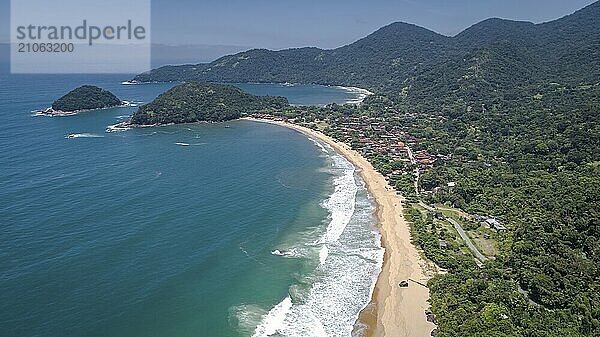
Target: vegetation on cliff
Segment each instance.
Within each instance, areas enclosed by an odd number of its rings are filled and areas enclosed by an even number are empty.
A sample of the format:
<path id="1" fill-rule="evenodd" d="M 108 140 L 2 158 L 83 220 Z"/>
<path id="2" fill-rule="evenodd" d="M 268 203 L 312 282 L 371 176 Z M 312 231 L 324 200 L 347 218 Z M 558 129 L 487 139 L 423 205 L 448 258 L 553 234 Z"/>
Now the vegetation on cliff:
<path id="1" fill-rule="evenodd" d="M 52 108 L 54 111 L 67 112 L 73 112 L 77 111 L 98 109 L 112 107 L 121 105 L 122 101 L 109 91 L 92 85 L 84 85 L 71 91 L 57 100 L 52 104 Z"/>
<path id="2" fill-rule="evenodd" d="M 273 96 L 257 96 L 244 92 L 240 89 L 231 85 L 211 84 L 192 81 L 179 85 L 160 95 L 151 103 L 141 106 L 131 119 L 131 124 L 144 125 L 177 123 L 210 122 L 220 122 L 240 118 L 243 114 L 263 112 L 267 113 L 282 109 L 289 105 L 286 98 Z"/>
<path id="3" fill-rule="evenodd" d="M 472 214 L 497 216 L 507 225 L 509 231 L 499 236 L 499 253 L 479 268 L 470 256 L 452 249 L 441 249 L 438 241 L 444 234 L 416 210 L 408 209 L 408 217 L 414 225 L 414 241 L 425 250 L 425 255 L 449 270 L 430 281 L 432 309 L 438 318 L 440 336 L 600 336 L 600 134 L 600 30 L 600 1 L 558 20 L 540 24 L 492 19 L 477 24 L 454 37 L 446 37 L 412 25 L 392 24 L 355 43 L 333 50 L 306 48 L 278 51 L 254 50 L 224 57 L 209 64 L 162 68 L 136 77 L 138 81 L 158 81 L 198 79 L 216 81 L 298 82 L 362 86 L 376 92 L 360 106 L 290 107 L 275 113 L 338 138 L 346 132 L 340 125 L 365 117 L 378 119 L 379 125 L 364 130 L 349 141 L 354 149 L 362 150 L 364 137 L 384 141 L 379 135 L 396 128 L 416 142 L 412 151 L 425 150 L 436 158 L 432 168 L 422 173 L 419 180 L 420 198 L 427 203 L 439 203 L 460 208 Z M 392 161 L 384 152 L 368 157 L 380 172 L 404 171 L 399 180 L 390 181 L 405 195 L 414 199 L 414 164 Z"/>

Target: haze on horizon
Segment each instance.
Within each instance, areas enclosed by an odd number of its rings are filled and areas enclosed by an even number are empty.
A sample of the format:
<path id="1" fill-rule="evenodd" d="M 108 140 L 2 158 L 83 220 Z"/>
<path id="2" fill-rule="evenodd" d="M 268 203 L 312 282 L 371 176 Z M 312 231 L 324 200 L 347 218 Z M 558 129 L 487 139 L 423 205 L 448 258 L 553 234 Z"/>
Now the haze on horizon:
<path id="1" fill-rule="evenodd" d="M 421 1 L 414 0 L 380 1 L 335 0 L 331 1 L 308 0 L 300 2 L 265 0 L 248 1 L 234 0 L 220 2 L 210 1 L 195 2 L 190 0 L 182 0 L 191 10 L 183 11 L 165 0 L 153 0 L 153 23 L 154 41 L 158 43 L 185 44 L 214 44 L 247 46 L 272 49 L 281 49 L 293 47 L 314 46 L 322 48 L 335 48 L 355 41 L 390 23 L 401 21 L 415 24 L 444 35 L 453 36 L 477 22 L 494 17 L 538 23 L 553 20 L 569 14 L 596 1 L 593 0 L 530 0 L 526 1 L 514 0 L 492 1 L 462 0 L 452 1 L 437 0 Z"/>
<path id="2" fill-rule="evenodd" d="M 224 55 L 253 48 L 281 49 L 310 46 L 330 49 L 351 43 L 390 23 L 399 21 L 412 23 L 444 35 L 453 36 L 477 22 L 493 17 L 539 23 L 557 19 L 595 2 L 595 0 L 573 0 L 569 1 L 555 0 L 493 0 L 489 1 L 463 0 L 452 1 L 436 0 L 421 1 L 415 0 L 378 0 L 374 1 L 340 0 L 323 1 L 309 0 L 300 2 L 288 0 L 224 0 L 220 1 L 210 0 L 197 1 L 191 0 L 152 0 L 152 43 L 163 46 L 153 50 L 153 57 L 161 58 L 160 64 L 181 62 L 166 60 L 173 54 L 180 54 L 182 62 L 189 62 L 197 58 L 198 62 L 210 61 Z M 0 0 L 0 36 L 0 42 L 9 42 L 10 0 Z M 168 48 L 163 45 L 188 47 Z"/>

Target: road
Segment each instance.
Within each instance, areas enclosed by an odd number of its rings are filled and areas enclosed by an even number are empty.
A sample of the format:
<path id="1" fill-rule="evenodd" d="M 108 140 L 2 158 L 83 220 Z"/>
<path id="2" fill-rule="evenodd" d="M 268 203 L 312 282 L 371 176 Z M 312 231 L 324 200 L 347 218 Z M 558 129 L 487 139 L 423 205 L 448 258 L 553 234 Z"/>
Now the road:
<path id="1" fill-rule="evenodd" d="M 488 259 L 482 254 L 479 251 L 476 247 L 472 242 L 458 222 L 451 218 L 445 217 L 455 228 L 461 237 L 466 243 L 469 248 L 481 262 L 482 262 Z M 419 201 L 419 205 L 424 208 L 430 211 L 436 211 L 442 208 L 438 208 L 427 205 L 421 201 Z M 450 210 L 449 208 L 445 210 Z"/>
<path id="2" fill-rule="evenodd" d="M 445 217 L 455 228 L 461 237 L 466 243 L 469 248 L 475 255 L 478 260 L 476 260 L 477 263 L 481 268 L 482 264 L 480 263 L 488 259 L 476 248 L 476 247 L 467 235 L 459 223 L 449 217 Z M 415 184 L 415 190 L 418 196 L 418 189 L 419 171 L 418 166 L 415 170 L 415 177 L 416 175 Z M 412 164 L 416 164 L 416 161 L 410 148 L 407 145 L 407 151 Z M 436 211 L 436 208 L 427 205 L 421 201 L 419 201 L 419 205 L 424 208 L 430 211 Z M 461 215 L 471 217 L 462 211 Z M 450 210 L 449 208 L 445 210 Z"/>
<path id="3" fill-rule="evenodd" d="M 424 208 L 430 211 L 436 211 L 436 208 L 434 207 L 432 207 L 428 205 L 421 201 L 419 201 L 419 205 Z"/>
<path id="4" fill-rule="evenodd" d="M 480 261 L 484 262 L 487 258 L 482 254 L 481 254 L 464 231 L 458 222 L 448 217 L 446 219 L 453 225 L 461 237 L 466 243 L 467 245 Z"/>
<path id="5" fill-rule="evenodd" d="M 471 215 L 461 210 L 456 208 L 452 208 L 441 206 L 436 206 L 436 209 L 444 211 L 449 211 L 453 212 L 458 215 L 467 219 L 472 219 L 475 218 Z"/>

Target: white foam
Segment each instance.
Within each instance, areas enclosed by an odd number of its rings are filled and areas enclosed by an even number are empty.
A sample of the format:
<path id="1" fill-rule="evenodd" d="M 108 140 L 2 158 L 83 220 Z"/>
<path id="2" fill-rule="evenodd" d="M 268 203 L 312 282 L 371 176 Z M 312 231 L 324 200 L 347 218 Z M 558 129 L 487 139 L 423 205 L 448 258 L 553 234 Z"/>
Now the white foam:
<path id="1" fill-rule="evenodd" d="M 343 157 L 334 153 L 331 158 L 333 164 L 330 171 L 336 175 L 333 179 L 334 191 L 322 204 L 330 213 L 325 229 L 311 229 L 306 233 L 301 233 L 301 242 L 295 236 L 294 244 L 300 244 L 298 250 L 303 251 L 309 265 L 313 258 L 319 260 L 313 272 L 300 277 L 298 283 L 291 286 L 290 295 L 255 322 L 254 336 L 266 336 L 270 333 L 277 336 L 298 337 L 350 336 L 360 311 L 369 303 L 383 259 L 383 250 L 380 245 L 380 235 L 375 231 L 373 215 L 375 208 L 364 187 L 357 184 L 354 167 Z M 270 253 L 276 255 L 286 255 L 288 251 L 276 249 Z M 308 234 L 319 235 L 319 239 L 315 240 Z M 361 198 L 357 198 L 359 190 Z"/>
<path id="2" fill-rule="evenodd" d="M 67 138 L 101 138 L 105 136 L 91 133 L 77 133 L 75 134 L 69 134 L 64 137 Z"/>
<path id="3" fill-rule="evenodd" d="M 334 169 L 342 170 L 342 174 L 334 179 L 334 192 L 323 204 L 325 208 L 329 211 L 331 220 L 327 228 L 327 232 L 320 242 L 325 243 L 337 241 L 340 237 L 354 213 L 355 207 L 355 200 L 358 187 L 355 182 L 354 174 L 355 168 L 343 156 L 336 155 L 332 157 Z"/>
<path id="4" fill-rule="evenodd" d="M 127 127 L 123 126 L 123 123 L 120 123 L 116 124 L 107 126 L 106 130 L 105 131 L 109 133 L 113 132 L 117 132 L 126 131 L 131 129 L 131 127 Z"/>
<path id="5" fill-rule="evenodd" d="M 35 110 L 31 111 L 31 116 L 52 116 L 50 115 L 44 111 L 42 110 Z"/>
<path id="6" fill-rule="evenodd" d="M 267 337 L 279 332 L 285 328 L 285 319 L 287 314 L 292 307 L 292 301 L 289 295 L 286 298 L 269 311 L 260 324 L 256 328 L 254 332 L 253 337 Z"/>
<path id="7" fill-rule="evenodd" d="M 272 251 L 271 252 L 272 255 L 280 256 L 284 256 L 284 253 L 277 249 Z"/>
<path id="8" fill-rule="evenodd" d="M 321 142 L 311 137 L 308 137 L 308 139 L 314 143 L 319 147 L 322 152 L 328 154 L 329 152 Z"/>
<path id="9" fill-rule="evenodd" d="M 258 322 L 262 320 L 268 311 L 264 309 L 257 305 L 249 304 L 242 304 L 233 307 L 229 309 L 229 319 L 232 326 L 236 326 L 239 332 L 246 336 L 251 336 L 255 330 Z"/>
<path id="10" fill-rule="evenodd" d="M 370 95 L 373 95 L 373 93 L 366 89 L 355 87 L 349 87 L 339 86 L 337 87 L 355 95 L 357 96 L 353 99 L 346 101 L 347 104 L 358 104 L 362 103 L 365 98 Z"/>
<path id="11" fill-rule="evenodd" d="M 292 258 L 305 256 L 304 255 L 300 250 L 296 248 L 293 248 L 289 250 L 284 250 L 276 249 L 272 251 L 271 252 L 272 255 L 286 257 Z"/>
<path id="12" fill-rule="evenodd" d="M 328 254 L 329 254 L 328 249 L 326 245 L 323 245 L 319 252 L 319 257 L 320 263 L 321 265 L 325 264 Z"/>

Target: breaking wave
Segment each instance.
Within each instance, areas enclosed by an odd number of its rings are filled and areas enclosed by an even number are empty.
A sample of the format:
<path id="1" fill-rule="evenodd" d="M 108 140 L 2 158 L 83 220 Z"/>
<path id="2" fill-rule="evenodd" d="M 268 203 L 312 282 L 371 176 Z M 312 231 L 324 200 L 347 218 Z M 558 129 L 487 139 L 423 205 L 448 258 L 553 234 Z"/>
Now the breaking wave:
<path id="1" fill-rule="evenodd" d="M 383 261 L 383 250 L 380 243 L 380 236 L 374 226 L 375 221 L 373 217 L 375 207 L 362 181 L 356 174 L 354 166 L 330 147 L 314 140 L 321 150 L 328 153 L 331 164 L 330 171 L 333 176 L 333 193 L 320 205 L 328 211 L 329 216 L 320 232 L 317 241 L 313 238 L 306 242 L 298 242 L 294 248 L 272 250 L 271 255 L 306 259 L 315 266 L 311 271 L 298 277 L 298 282 L 290 287 L 289 294 L 269 310 L 262 307 L 262 315 L 258 314 L 256 306 L 247 306 L 255 312 L 237 311 L 238 319 L 260 316 L 252 333 L 252 337 L 283 336 L 291 337 L 332 336 L 350 336 L 361 310 L 369 303 L 373 289 Z M 314 253 L 307 253 L 312 248 Z"/>

